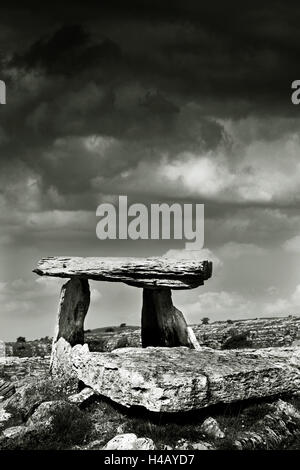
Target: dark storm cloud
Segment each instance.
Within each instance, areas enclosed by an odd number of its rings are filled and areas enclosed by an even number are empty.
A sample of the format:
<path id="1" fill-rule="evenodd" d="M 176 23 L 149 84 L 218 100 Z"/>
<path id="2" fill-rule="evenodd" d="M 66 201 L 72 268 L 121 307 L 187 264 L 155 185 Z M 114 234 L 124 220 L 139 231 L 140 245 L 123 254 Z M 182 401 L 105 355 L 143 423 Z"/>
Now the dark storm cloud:
<path id="1" fill-rule="evenodd" d="M 6 336 L 49 334 L 55 307 L 50 301 L 51 284 L 39 285 L 31 275 L 32 267 L 44 255 L 113 256 L 151 256 L 156 255 L 182 256 L 183 243 L 165 240 L 100 243 L 95 234 L 96 221 L 95 210 L 100 201 L 115 202 L 118 194 L 127 194 L 130 202 L 188 202 L 205 203 L 205 250 L 198 255 L 223 262 L 223 272 L 216 266 L 215 275 L 197 300 L 198 292 L 190 293 L 181 309 L 194 315 L 194 321 L 205 314 L 226 318 L 232 314 L 238 318 L 299 311 L 299 258 L 300 206 L 300 107 L 291 105 L 291 80 L 300 79 L 300 2 L 269 0 L 236 1 L 162 0 L 95 1 L 25 2 L 9 1 L 0 5 L 0 78 L 7 82 L 7 105 L 0 107 L 0 275 L 1 327 L 7 330 Z M 97 307 L 94 324 L 129 321 L 136 306 L 115 285 L 106 306 L 103 287 L 102 314 L 100 321 Z M 53 300 L 59 290 L 55 285 Z"/>
<path id="2" fill-rule="evenodd" d="M 49 72 L 69 71 L 72 66 L 76 71 L 95 66 L 107 61 L 120 61 L 122 48 L 124 62 L 120 64 L 115 72 L 122 79 L 136 79 L 154 87 L 180 95 L 182 99 L 200 97 L 204 99 L 209 95 L 217 99 L 236 98 L 247 102 L 238 109 L 229 104 L 227 112 L 241 113 L 259 106 L 259 111 L 266 111 L 267 106 L 284 107 L 286 112 L 294 112 L 285 105 L 284 97 L 289 93 L 290 82 L 300 73 L 299 59 L 299 9 L 296 2 L 243 2 L 243 7 L 235 1 L 205 3 L 196 1 L 177 2 L 130 1 L 125 3 L 119 2 L 88 2 L 83 5 L 78 2 L 48 7 L 48 39 L 36 38 L 25 52 L 17 51 L 15 57 L 19 63 L 34 67 L 38 65 L 46 67 Z M 54 32 L 55 25 L 66 19 L 84 23 L 86 29 L 67 26 Z M 91 39 L 89 27 L 102 38 L 98 44 L 88 44 Z M 33 14 L 45 19 L 45 14 L 37 4 Z M 12 20 L 18 15 L 12 13 Z"/>
<path id="3" fill-rule="evenodd" d="M 134 167 L 144 159 L 160 159 L 163 151 L 176 153 L 197 147 L 212 148 L 222 139 L 222 127 L 213 120 L 204 116 L 198 111 L 196 127 L 189 122 L 194 120 L 194 112 L 186 118 L 179 113 L 185 101 L 174 92 L 171 96 L 160 89 L 160 71 L 154 67 L 148 78 L 143 65 L 139 71 L 139 58 L 133 59 L 134 51 L 126 50 L 126 30 L 122 41 L 123 53 L 115 41 L 110 39 L 100 24 L 98 33 L 91 34 L 92 25 L 61 26 L 14 53 L 6 63 L 5 72 L 12 87 L 13 98 L 2 123 L 8 139 L 2 143 L 2 160 L 9 161 L 16 159 L 26 163 L 36 174 L 41 175 L 45 191 L 54 185 L 60 193 L 74 194 L 88 191 L 92 177 L 113 175 Z M 92 154 L 86 150 L 79 139 L 94 134 L 122 140 L 123 144 L 113 145 L 115 152 Z M 156 31 L 151 31 L 147 41 L 152 42 Z M 92 201 L 82 197 L 81 202 L 91 205 Z M 151 78 L 154 73 L 158 75 L 156 81 Z M 74 203 L 79 204 L 76 196 Z"/>
<path id="4" fill-rule="evenodd" d="M 112 41 L 106 38 L 97 43 L 92 43 L 90 34 L 80 25 L 67 25 L 54 32 L 52 36 L 46 38 L 40 39 L 31 45 L 28 50 L 20 54 L 15 54 L 8 66 L 23 67 L 27 69 L 37 68 L 41 68 L 50 74 L 61 74 L 71 76 L 87 68 L 91 68 L 99 66 L 104 66 L 110 63 L 120 60 L 122 55 L 120 47 Z"/>
<path id="5" fill-rule="evenodd" d="M 15 160 L 39 177 L 45 194 L 53 187 L 62 195 L 69 195 L 69 208 L 78 205 L 78 193 L 85 208 L 93 204 L 95 188 L 127 187 L 122 173 L 136 170 L 136 179 L 149 169 L 139 170 L 143 162 L 160 162 L 163 156 L 176 163 L 179 153 L 200 155 L 209 152 L 213 161 L 220 145 L 232 156 L 228 176 L 218 161 L 209 171 L 215 179 L 234 176 L 239 154 L 231 150 L 233 143 L 219 118 L 236 119 L 250 116 L 294 116 L 298 111 L 290 103 L 290 83 L 298 74 L 299 34 L 297 24 L 299 8 L 295 10 L 293 1 L 285 6 L 275 2 L 244 2 L 242 10 L 237 2 L 216 3 L 182 2 L 130 2 L 81 3 L 75 2 L 49 6 L 46 13 L 39 4 L 32 4 L 31 13 L 13 3 L 2 10 L 2 21 L 9 25 L 11 41 L 5 51 L 3 73 L 9 84 L 9 105 L 0 116 L 0 125 L 2 129 L 1 158 L 7 169 L 9 161 Z M 100 136 L 105 140 L 94 151 L 86 147 L 90 136 Z M 270 140 L 283 133 L 284 123 L 276 127 Z M 271 132 L 262 125 L 254 122 L 255 133 L 260 126 L 263 137 Z M 249 179 L 253 170 L 249 164 L 243 175 Z M 27 19 L 23 27 L 23 41 L 20 26 L 22 17 Z M 128 182 L 128 190 L 136 185 L 133 177 Z M 44 197 L 44 203 L 50 207 L 53 202 Z M 92 186 L 93 178 L 101 182 Z M 63 204 L 59 197 L 55 204 Z"/>

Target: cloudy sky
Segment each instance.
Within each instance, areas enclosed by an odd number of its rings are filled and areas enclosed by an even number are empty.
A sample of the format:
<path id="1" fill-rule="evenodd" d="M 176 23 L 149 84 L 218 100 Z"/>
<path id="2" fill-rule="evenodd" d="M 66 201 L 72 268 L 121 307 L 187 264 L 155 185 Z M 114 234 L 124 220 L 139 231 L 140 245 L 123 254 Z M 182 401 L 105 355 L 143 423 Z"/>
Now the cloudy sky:
<path id="1" fill-rule="evenodd" d="M 291 104 L 291 82 L 300 78 L 300 2 L 246 1 L 240 9 L 239 2 L 159 1 L 96 2 L 60 2 L 47 8 L 29 1 L 26 8 L 12 0 L 0 6 L 0 78 L 7 84 L 7 104 L 0 107 L 0 339 L 11 340 L 20 335 L 32 338 L 52 335 L 60 287 L 63 281 L 38 277 L 31 272 L 40 257 L 56 255 L 94 256 L 183 256 L 184 241 L 101 241 L 96 238 L 96 207 L 102 202 L 114 202 L 120 194 L 128 195 L 130 202 L 189 202 L 205 204 L 205 250 L 195 256 L 214 260 L 214 275 L 202 288 L 174 293 L 174 302 L 192 324 L 207 315 L 211 320 L 300 314 L 300 107 Z M 92 282 L 92 305 L 86 321 L 87 328 L 121 323 L 138 324 L 140 320 L 141 290 L 124 285 Z"/>

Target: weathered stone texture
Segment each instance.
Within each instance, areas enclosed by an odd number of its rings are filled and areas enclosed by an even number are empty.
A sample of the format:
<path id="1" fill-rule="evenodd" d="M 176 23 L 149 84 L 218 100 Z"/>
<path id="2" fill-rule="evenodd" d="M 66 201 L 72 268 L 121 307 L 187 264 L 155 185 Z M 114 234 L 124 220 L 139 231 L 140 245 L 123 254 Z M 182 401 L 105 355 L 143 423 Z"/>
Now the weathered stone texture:
<path id="1" fill-rule="evenodd" d="M 52 342 L 51 338 L 44 338 L 39 340 L 27 341 L 23 343 L 17 342 L 7 342 L 5 346 L 6 352 L 6 357 L 34 357 L 41 356 L 39 357 L 48 356 L 51 354 Z"/>
<path id="2" fill-rule="evenodd" d="M 4 400 L 12 396 L 15 392 L 15 387 L 13 383 L 9 381 L 1 379 L 0 380 L 0 401 Z"/>
<path id="3" fill-rule="evenodd" d="M 300 412 L 292 405 L 281 400 L 277 400 L 279 401 L 270 406 L 270 412 L 255 424 L 255 429 L 245 432 L 240 432 L 237 437 L 234 443 L 234 447 L 239 450 L 252 450 L 277 449 L 280 444 L 293 438 L 293 436 L 300 434 L 299 428 L 300 424 Z"/>
<path id="4" fill-rule="evenodd" d="M 75 404 L 80 407 L 83 407 L 90 402 L 90 400 L 96 396 L 94 390 L 89 387 L 85 387 L 85 388 L 80 391 L 80 392 L 73 394 L 68 397 L 68 399 L 71 403 Z"/>
<path id="5" fill-rule="evenodd" d="M 133 433 L 122 434 L 118 435 L 113 438 L 105 445 L 104 450 L 155 450 L 156 448 L 154 443 L 152 439 L 146 438 L 139 438 Z"/>
<path id="6" fill-rule="evenodd" d="M 300 386 L 300 348 L 270 348 L 258 350 L 244 350 L 218 351 L 203 347 L 200 351 L 184 348 L 147 348 L 143 349 L 127 348 L 116 350 L 112 353 L 90 353 L 87 345 L 77 345 L 71 350 L 68 358 L 78 379 L 99 393 L 127 407 L 135 405 L 143 406 L 151 411 L 173 412 L 194 410 L 218 403 L 225 403 L 296 392 Z M 63 342 L 62 337 L 58 342 Z"/>
<path id="7" fill-rule="evenodd" d="M 290 346 L 300 344 L 300 317 L 282 317 L 279 318 L 239 320 L 228 323 L 225 321 L 214 322 L 207 325 L 191 325 L 192 329 L 200 345 L 210 347 L 214 349 L 221 349 L 226 347 L 226 342 L 230 347 L 229 340 L 239 335 L 244 335 L 249 348 L 253 349 L 282 346 Z M 90 332 L 86 335 L 86 342 L 90 345 L 90 349 L 94 351 L 111 351 L 120 347 L 141 347 L 141 331 L 138 327 L 135 329 L 125 327 L 122 332 L 98 334 Z M 239 347 L 243 348 L 245 341 L 241 341 Z"/>
<path id="8" fill-rule="evenodd" d="M 219 349 L 226 347 L 226 343 L 230 346 L 229 340 L 240 335 L 244 335 L 249 347 L 256 348 L 290 346 L 300 338 L 300 317 L 291 317 L 253 319 L 232 321 L 228 322 L 224 321 L 215 322 L 207 325 L 192 325 L 193 329 L 198 341 L 201 345 Z"/>
<path id="9" fill-rule="evenodd" d="M 90 302 L 90 291 L 88 282 L 86 279 L 72 278 L 67 283 L 62 286 L 60 301 L 58 312 L 58 324 L 56 334 L 54 338 L 54 343 L 61 337 L 62 337 L 73 346 L 77 344 L 83 344 L 84 340 L 84 321 Z"/>
<path id="10" fill-rule="evenodd" d="M 189 337 L 187 324 L 182 313 L 172 304 L 172 296 L 171 289 L 143 289 L 142 325 L 141 331 L 142 347 L 155 346 L 173 347 L 182 346 L 192 347 Z"/>
<path id="11" fill-rule="evenodd" d="M 7 356 L 6 355 L 6 351 L 5 342 L 1 340 L 0 341 L 0 358 L 3 357 Z"/>
<path id="12" fill-rule="evenodd" d="M 209 279 L 212 274 L 212 263 L 208 261 L 176 260 L 162 257 L 158 258 L 110 258 L 106 257 L 88 258 L 74 257 L 70 258 L 66 257 L 51 257 L 40 260 L 34 272 L 39 275 L 67 278 L 79 277 L 88 279 L 115 282 L 123 282 L 127 284 L 139 287 L 158 288 L 166 287 L 174 289 L 188 289 L 197 287 L 203 284 L 205 280 Z"/>
<path id="13" fill-rule="evenodd" d="M 221 429 L 218 423 L 214 418 L 210 417 L 209 417 L 205 419 L 200 428 L 200 431 L 208 437 L 215 439 L 223 439 L 225 436 L 224 432 Z"/>
<path id="14" fill-rule="evenodd" d="M 48 375 L 49 369 L 50 357 L 42 358 L 36 357 L 28 358 L 8 357 L 5 359 L 0 361 L 0 377 L 4 377 L 9 380 L 13 383 L 18 387 L 22 386 L 24 381 L 28 382 L 30 378 L 34 379 L 38 378 L 40 379 Z"/>

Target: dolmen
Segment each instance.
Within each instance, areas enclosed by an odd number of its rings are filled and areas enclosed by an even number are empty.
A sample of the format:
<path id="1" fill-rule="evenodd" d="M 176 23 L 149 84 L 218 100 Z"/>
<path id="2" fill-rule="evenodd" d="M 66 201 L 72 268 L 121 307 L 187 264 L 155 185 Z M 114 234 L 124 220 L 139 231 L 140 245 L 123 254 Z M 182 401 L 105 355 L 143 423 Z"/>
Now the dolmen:
<path id="1" fill-rule="evenodd" d="M 182 313 L 172 304 L 172 290 L 197 288 L 212 276 L 212 265 L 211 261 L 177 260 L 166 258 L 113 258 L 50 257 L 41 259 L 33 271 L 40 276 L 51 276 L 69 279 L 62 287 L 58 310 L 57 324 L 52 346 L 51 367 L 52 375 L 78 380 L 90 387 L 97 393 L 127 407 L 140 406 L 154 412 L 176 412 L 197 410 L 211 405 L 298 392 L 300 388 L 300 348 L 267 348 L 259 350 L 239 350 L 221 351 L 199 346 Z M 84 322 L 90 303 L 89 279 L 97 281 L 120 282 L 143 289 L 143 302 L 141 320 L 141 330 L 142 348 L 121 348 L 108 353 L 90 352 L 84 341 Z"/>
<path id="2" fill-rule="evenodd" d="M 182 313 L 173 305 L 171 289 L 192 289 L 204 284 L 204 281 L 210 278 L 212 274 L 212 263 L 208 261 L 173 260 L 166 258 L 108 258 L 53 257 L 42 259 L 34 270 L 37 275 L 65 278 L 70 279 L 62 288 L 59 307 L 57 329 L 54 341 L 62 337 L 73 346 L 84 343 L 84 322 L 90 303 L 89 279 L 97 281 L 122 282 L 129 285 L 143 289 L 142 325 L 141 329 L 142 347 L 155 346 L 173 347 L 180 346 L 192 347 L 186 322 Z"/>

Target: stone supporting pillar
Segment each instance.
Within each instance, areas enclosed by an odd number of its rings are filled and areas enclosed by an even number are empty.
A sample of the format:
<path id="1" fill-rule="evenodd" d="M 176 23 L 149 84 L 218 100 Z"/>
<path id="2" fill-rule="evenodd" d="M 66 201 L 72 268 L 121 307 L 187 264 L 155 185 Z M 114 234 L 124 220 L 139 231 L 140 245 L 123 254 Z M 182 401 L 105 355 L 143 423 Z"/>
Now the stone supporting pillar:
<path id="1" fill-rule="evenodd" d="M 6 356 L 6 346 L 4 341 L 0 340 L 0 358 L 2 358 Z"/>
<path id="2" fill-rule="evenodd" d="M 51 371 L 57 373 L 61 366 L 63 370 L 66 362 L 65 351 L 61 351 L 61 347 L 60 342 L 66 349 L 66 345 L 70 345 L 70 349 L 77 344 L 84 344 L 84 320 L 87 313 L 90 302 L 90 292 L 88 280 L 76 277 L 74 277 L 64 284 L 61 291 L 60 301 L 58 311 L 58 317 L 55 335 L 54 334 L 51 359 Z M 59 341 L 62 337 L 67 343 Z"/>
<path id="3" fill-rule="evenodd" d="M 143 288 L 142 322 L 141 337 L 142 335 L 142 347 L 155 346 L 171 347 L 182 346 L 193 347 L 190 341 L 187 324 L 182 313 L 172 304 L 172 298 L 171 289 L 168 288 L 154 289 Z"/>

